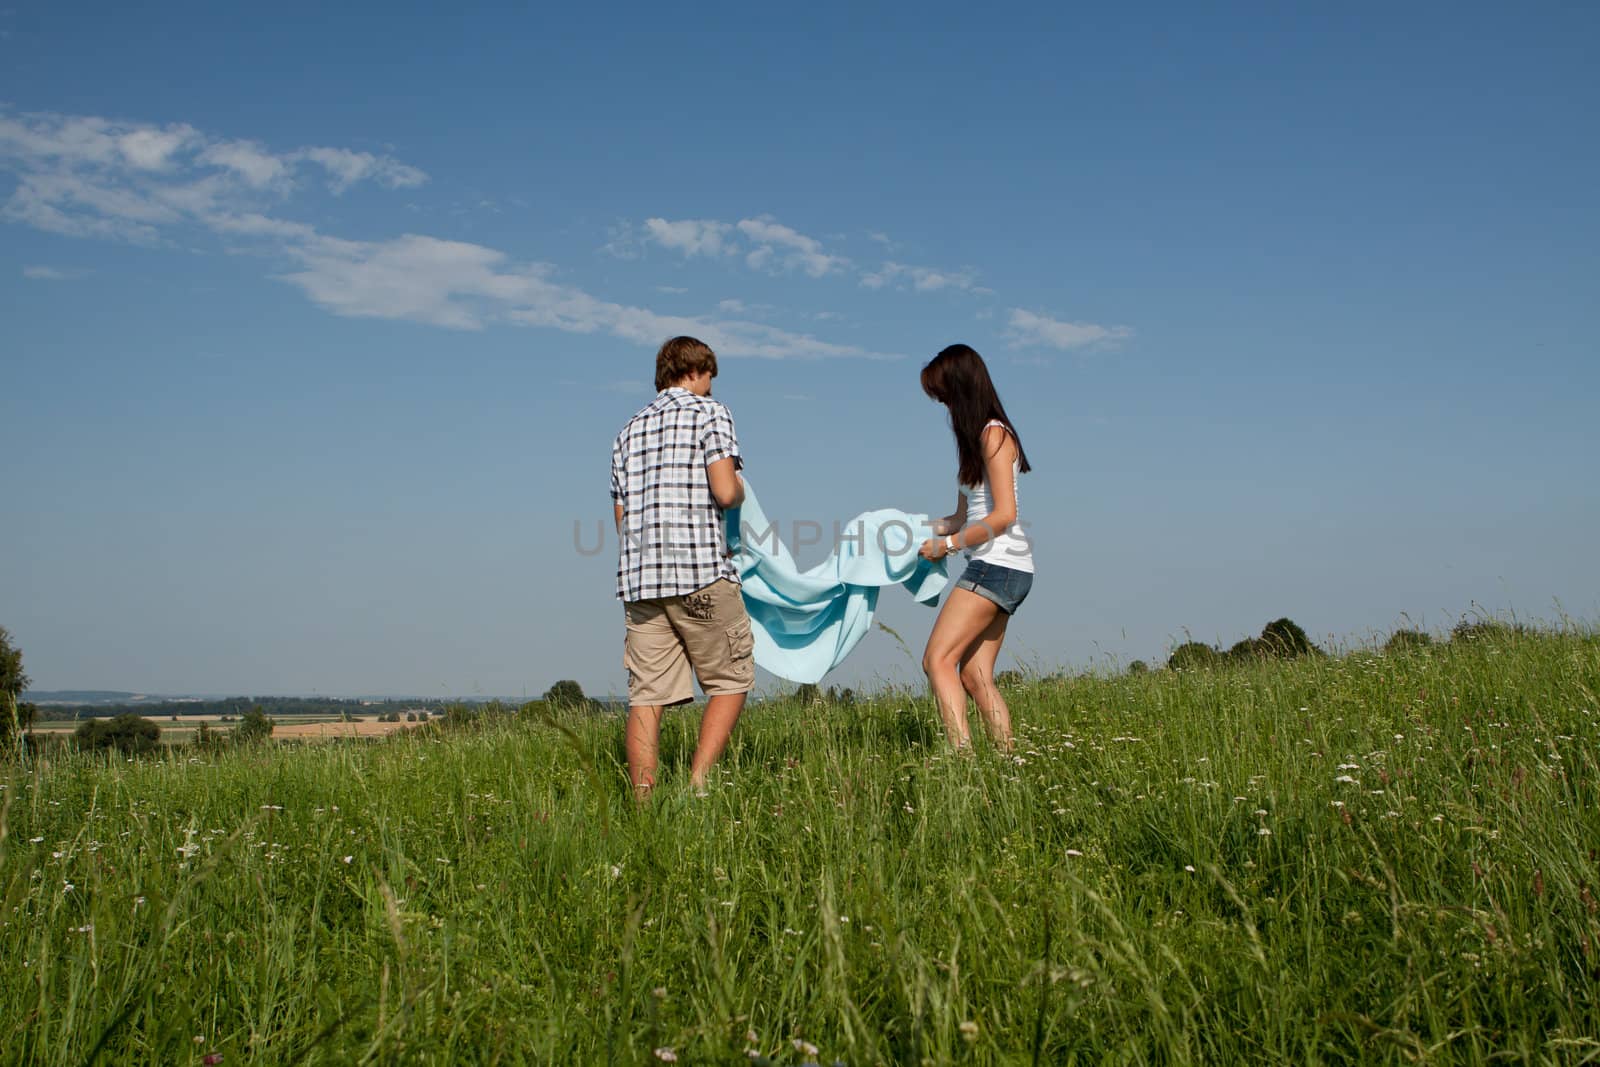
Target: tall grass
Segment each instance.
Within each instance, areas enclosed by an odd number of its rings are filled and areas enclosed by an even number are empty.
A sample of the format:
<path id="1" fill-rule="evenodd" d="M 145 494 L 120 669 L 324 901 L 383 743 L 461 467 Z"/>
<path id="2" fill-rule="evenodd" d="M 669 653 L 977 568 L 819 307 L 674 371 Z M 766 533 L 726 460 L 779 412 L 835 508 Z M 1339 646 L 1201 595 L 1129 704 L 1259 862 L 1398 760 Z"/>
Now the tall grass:
<path id="1" fill-rule="evenodd" d="M 1600 1058 L 1600 640 L 1577 634 L 1500 634 L 1385 658 L 1370 654 L 1183 673 L 1036 682 L 1011 694 L 1017 753 L 947 754 L 926 698 L 888 697 L 850 709 L 752 708 L 707 798 L 685 788 L 696 720 L 671 716 L 663 733 L 664 787 L 647 809 L 635 810 L 622 777 L 617 721 L 566 719 L 566 731 L 510 720 L 374 743 L 255 749 L 127 763 L 68 756 L 12 771 L 0 798 L 0 1047 L 13 1063 L 103 1063 L 566 1062 L 802 1063 L 1591 1062 Z"/>

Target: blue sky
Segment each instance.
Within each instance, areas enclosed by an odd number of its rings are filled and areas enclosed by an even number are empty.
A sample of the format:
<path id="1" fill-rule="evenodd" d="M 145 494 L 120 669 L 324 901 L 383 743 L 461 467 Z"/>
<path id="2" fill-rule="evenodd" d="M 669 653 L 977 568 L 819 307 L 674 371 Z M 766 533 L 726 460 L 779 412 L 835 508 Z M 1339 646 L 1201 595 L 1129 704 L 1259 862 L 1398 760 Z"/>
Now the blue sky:
<path id="1" fill-rule="evenodd" d="M 1473 607 L 1600 619 L 1600 496 L 1595 493 L 1600 161 L 1594 5 L 1143 6 L 1118 9 L 812 6 L 796 17 L 738 8 L 563 10 L 282 5 L 263 9 L 12 4 L 0 13 L 0 430 L 7 467 L 0 610 L 38 686 L 161 692 L 535 694 L 563 676 L 598 694 L 622 689 L 613 551 L 580 554 L 573 532 L 606 519 L 609 439 L 649 394 L 654 347 L 673 332 L 699 333 L 724 357 L 716 391 L 736 415 L 751 481 L 774 517 L 832 522 L 878 506 L 942 512 L 954 503 L 954 451 L 941 413 L 916 387 L 920 364 L 957 339 L 984 353 L 1037 468 L 1020 489 L 1040 572 L 1002 662 L 1050 669 L 1161 655 L 1186 635 L 1229 643 L 1286 614 L 1317 636 L 1356 642 L 1409 620 L 1442 628 Z M 916 666 L 886 635 L 872 634 L 834 681 L 912 680 Z M 933 614 L 888 594 L 881 617 L 920 650 Z"/>

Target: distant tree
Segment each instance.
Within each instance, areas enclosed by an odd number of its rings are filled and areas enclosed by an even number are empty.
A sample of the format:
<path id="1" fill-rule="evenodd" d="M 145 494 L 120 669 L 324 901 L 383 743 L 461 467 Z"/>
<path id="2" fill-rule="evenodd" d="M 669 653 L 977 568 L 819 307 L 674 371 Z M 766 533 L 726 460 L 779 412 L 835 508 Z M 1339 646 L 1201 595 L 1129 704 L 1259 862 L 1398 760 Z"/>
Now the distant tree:
<path id="1" fill-rule="evenodd" d="M 822 693 L 817 685 L 813 683 L 803 683 L 797 688 L 795 696 L 798 703 L 805 706 L 809 706 L 821 703 L 823 699 Z"/>
<path id="2" fill-rule="evenodd" d="M 1257 640 L 1264 654 L 1280 658 L 1294 658 L 1311 655 L 1320 655 L 1322 651 L 1312 643 L 1304 630 L 1290 619 L 1283 617 L 1268 623 Z"/>
<path id="3" fill-rule="evenodd" d="M 1411 629 L 1400 629 L 1391 634 L 1383 647 L 1383 653 L 1388 654 L 1394 654 L 1417 650 L 1431 646 L 1433 642 L 1431 636 L 1425 632 Z"/>
<path id="4" fill-rule="evenodd" d="M 418 722 L 418 717 L 416 711 L 409 711 L 406 716 L 406 720 L 409 722 Z"/>
<path id="5" fill-rule="evenodd" d="M 429 721 L 430 716 L 428 711 L 422 710 L 417 713 L 420 721 L 425 722 Z"/>
<path id="6" fill-rule="evenodd" d="M 1476 641 L 1501 639 L 1526 632 L 1526 628 L 1519 624 L 1509 624 L 1500 620 L 1485 616 L 1463 618 L 1451 631 L 1451 642 L 1459 641 L 1467 644 Z"/>
<path id="7" fill-rule="evenodd" d="M 1197 641 L 1188 641 L 1174 649 L 1167 662 L 1167 668 L 1176 670 L 1185 669 L 1189 670 L 1206 669 L 1214 666 L 1220 661 L 1220 653 L 1213 647 Z"/>
<path id="8" fill-rule="evenodd" d="M 4 627 L 0 627 L 0 743 L 9 744 L 21 739 L 23 731 L 31 725 L 35 709 L 32 703 L 21 703 L 21 696 L 31 683 L 24 671 L 21 650 L 12 644 L 11 635 Z"/>
<path id="9" fill-rule="evenodd" d="M 1263 657 L 1269 654 L 1259 638 L 1246 638 L 1237 642 L 1224 653 L 1222 657 L 1231 662 L 1249 662 Z"/>
<path id="10" fill-rule="evenodd" d="M 238 725 L 233 729 L 233 737 L 241 743 L 252 743 L 265 740 L 271 737 L 275 727 L 275 721 L 267 716 L 261 706 L 257 705 L 239 719 Z"/>
<path id="11" fill-rule="evenodd" d="M 193 740 L 194 745 L 198 748 L 208 750 L 221 748 L 225 742 L 225 737 L 222 732 L 214 730 L 207 721 L 201 720 L 198 725 Z"/>
<path id="12" fill-rule="evenodd" d="M 1147 663 L 1141 659 L 1135 659 L 1128 664 L 1126 672 L 1130 675 L 1139 675 L 1148 673 L 1149 667 Z"/>
<path id="13" fill-rule="evenodd" d="M 571 709 L 588 707 L 589 702 L 578 682 L 571 680 L 559 680 L 543 695 L 543 700 L 553 708 Z"/>
<path id="14" fill-rule="evenodd" d="M 446 706 L 443 710 L 442 715 L 443 725 L 447 728 L 454 729 L 466 727 L 475 724 L 478 718 L 476 710 L 464 703 L 457 702 Z"/>
<path id="15" fill-rule="evenodd" d="M 132 713 L 128 713 L 109 718 L 86 719 L 76 730 L 74 736 L 79 748 L 86 751 L 97 751 L 115 749 L 129 756 L 150 753 L 159 747 L 160 728 L 155 722 Z"/>

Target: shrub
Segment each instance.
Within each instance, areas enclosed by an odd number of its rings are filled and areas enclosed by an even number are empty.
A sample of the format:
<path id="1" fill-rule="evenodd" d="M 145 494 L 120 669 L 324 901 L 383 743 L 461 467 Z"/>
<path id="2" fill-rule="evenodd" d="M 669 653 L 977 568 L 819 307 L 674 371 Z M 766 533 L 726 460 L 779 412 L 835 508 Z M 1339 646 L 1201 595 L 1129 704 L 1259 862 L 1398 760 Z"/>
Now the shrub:
<path id="1" fill-rule="evenodd" d="M 1263 641 L 1258 638 L 1246 638 L 1232 645 L 1224 655 L 1229 662 L 1247 662 L 1266 657 L 1271 654 Z"/>
<path id="2" fill-rule="evenodd" d="M 1465 643 L 1484 640 L 1499 640 L 1526 633 L 1528 629 L 1520 624 L 1511 624 L 1489 617 L 1463 618 L 1451 631 L 1451 641 L 1461 641 Z"/>
<path id="3" fill-rule="evenodd" d="M 233 728 L 233 736 L 239 743 L 252 743 L 266 740 L 271 736 L 275 727 L 275 721 L 267 716 L 260 706 L 256 706 L 239 719 L 238 725 Z"/>
<path id="4" fill-rule="evenodd" d="M 586 708 L 590 703 L 578 682 L 571 680 L 556 681 L 544 695 L 543 700 L 554 708 Z"/>
<path id="5" fill-rule="evenodd" d="M 1205 669 L 1215 666 L 1221 657 L 1216 649 L 1201 642 L 1189 641 L 1177 647 L 1170 655 L 1166 665 L 1170 669 Z"/>
<path id="6" fill-rule="evenodd" d="M 459 729 L 471 726 L 477 722 L 478 716 L 476 711 L 468 705 L 458 702 L 446 706 L 442 713 L 441 725 L 448 729 Z"/>
<path id="7" fill-rule="evenodd" d="M 1147 663 L 1141 659 L 1136 659 L 1127 664 L 1127 673 L 1130 675 L 1141 675 L 1149 672 L 1149 667 Z"/>
<path id="8" fill-rule="evenodd" d="M 1386 654 L 1394 654 L 1417 650 L 1431 646 L 1433 642 L 1430 635 L 1421 631 L 1409 629 L 1402 629 L 1394 632 L 1385 643 L 1382 650 Z"/>
<path id="9" fill-rule="evenodd" d="M 1318 655 L 1322 652 L 1309 639 L 1305 631 L 1286 616 L 1270 622 L 1264 627 L 1258 640 L 1262 654 L 1283 658 L 1293 658 L 1309 655 Z"/>
<path id="10" fill-rule="evenodd" d="M 108 719 L 90 719 L 80 724 L 73 735 L 78 747 L 85 751 L 99 751 L 114 749 L 128 755 L 139 755 L 155 751 L 159 747 L 160 727 L 154 722 L 131 712 Z"/>

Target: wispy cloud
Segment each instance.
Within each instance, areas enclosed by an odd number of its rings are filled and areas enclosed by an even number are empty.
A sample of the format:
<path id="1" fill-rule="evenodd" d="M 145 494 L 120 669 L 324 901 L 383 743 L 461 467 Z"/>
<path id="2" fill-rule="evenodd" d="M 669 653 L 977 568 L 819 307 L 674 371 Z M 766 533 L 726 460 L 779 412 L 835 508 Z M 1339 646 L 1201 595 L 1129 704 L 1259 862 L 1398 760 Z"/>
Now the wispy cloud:
<path id="1" fill-rule="evenodd" d="M 847 269 L 851 266 L 850 259 L 827 252 L 820 241 L 781 223 L 770 215 L 730 222 L 705 219 L 670 220 L 653 216 L 644 222 L 643 240 L 690 257 L 704 256 L 710 258 L 738 256 L 750 268 L 771 272 L 799 271 L 815 278 Z M 620 253 L 625 259 L 628 248 L 625 244 Z M 607 249 L 620 254 L 608 244 Z"/>
<path id="2" fill-rule="evenodd" d="M 750 268 L 770 273 L 799 272 L 815 278 L 838 274 L 854 274 L 865 289 L 894 288 L 919 292 L 956 291 L 992 296 L 992 290 L 978 285 L 975 269 L 949 270 L 885 260 L 877 269 L 858 266 L 851 258 L 828 250 L 823 242 L 782 223 L 770 215 L 729 222 L 706 219 L 669 220 L 662 218 L 647 218 L 641 240 L 692 257 L 724 258 L 737 256 Z M 636 257 L 639 246 L 630 233 L 627 240 L 613 240 L 605 249 L 623 259 Z M 884 233 L 869 232 L 868 239 L 892 249 L 895 244 Z"/>
<path id="3" fill-rule="evenodd" d="M 368 179 L 391 189 L 412 188 L 422 185 L 429 179 L 420 169 L 399 162 L 387 156 L 375 156 L 370 153 L 352 151 L 347 149 L 322 147 L 303 150 L 293 158 L 310 160 L 327 170 L 331 189 L 338 195 L 354 185 Z"/>
<path id="4" fill-rule="evenodd" d="M 759 269 L 780 263 L 786 269 L 797 268 L 812 277 L 819 277 L 850 267 L 850 261 L 843 257 L 831 255 L 825 252 L 820 242 L 778 222 L 768 215 L 755 219 L 744 219 L 737 224 L 737 228 L 755 247 L 746 254 L 746 261 L 751 267 Z"/>
<path id="5" fill-rule="evenodd" d="M 730 224 L 708 220 L 685 220 L 671 221 L 660 218 L 650 218 L 645 221 L 646 236 L 650 240 L 666 248 L 682 252 L 686 256 L 717 256 L 733 251 L 724 242 L 733 229 Z"/>
<path id="6" fill-rule="evenodd" d="M 1026 345 L 1043 345 L 1063 350 L 1113 343 L 1131 337 L 1134 331 L 1124 326 L 1105 326 L 1097 324 L 1067 321 L 1019 308 L 1010 309 L 1006 336 L 1015 347 Z"/>
<path id="7" fill-rule="evenodd" d="M 40 265 L 31 265 L 22 267 L 22 275 L 26 278 L 34 280 L 59 281 L 76 280 L 87 276 L 90 272 L 85 270 L 77 269 L 66 269 Z"/>
<path id="8" fill-rule="evenodd" d="M 976 272 L 970 269 L 958 271 L 948 271 L 922 266 L 909 265 L 887 260 L 877 271 L 862 273 L 861 284 L 868 289 L 880 289 L 890 285 L 907 286 L 919 292 L 931 292 L 946 289 L 953 289 L 989 295 L 993 291 L 976 285 Z"/>
<path id="9" fill-rule="evenodd" d="M 899 358 L 749 321 L 727 307 L 722 317 L 675 316 L 605 300 L 563 282 L 552 264 L 516 261 L 505 252 L 483 245 L 409 233 L 386 240 L 349 241 L 277 213 L 310 176 L 338 195 L 364 182 L 395 189 L 416 187 L 428 179 L 421 170 L 388 157 L 336 148 L 304 148 L 278 154 L 254 142 L 210 137 L 185 124 L 159 126 L 88 117 L 0 112 L 0 167 L 17 175 L 18 187 L 0 209 L 0 219 L 73 236 L 156 244 L 186 240 L 198 228 L 229 245 L 281 257 L 294 266 L 277 276 L 330 312 L 344 316 L 405 320 L 470 331 L 496 323 L 544 327 L 582 334 L 601 333 L 651 348 L 675 333 L 695 333 L 724 355 L 769 358 Z M 692 255 L 722 255 L 729 239 L 768 245 L 801 259 L 802 269 L 812 270 L 805 257 L 826 254 L 808 246 L 806 237 L 765 219 L 748 235 L 730 223 L 652 220 L 645 225 L 651 239 Z"/>
<path id="10" fill-rule="evenodd" d="M 637 345 L 654 346 L 673 334 L 696 334 L 722 355 L 778 359 L 844 357 L 893 359 L 899 356 L 825 341 L 812 336 L 741 319 L 667 315 L 645 308 L 606 301 L 555 279 L 555 269 L 547 264 L 516 264 L 504 253 L 486 246 L 407 234 L 385 242 L 358 242 L 319 237 L 291 245 L 287 250 L 303 267 L 282 276 L 320 306 L 344 316 L 411 320 L 449 328 L 475 330 L 496 322 L 552 328 L 580 334 L 606 334 Z"/>

